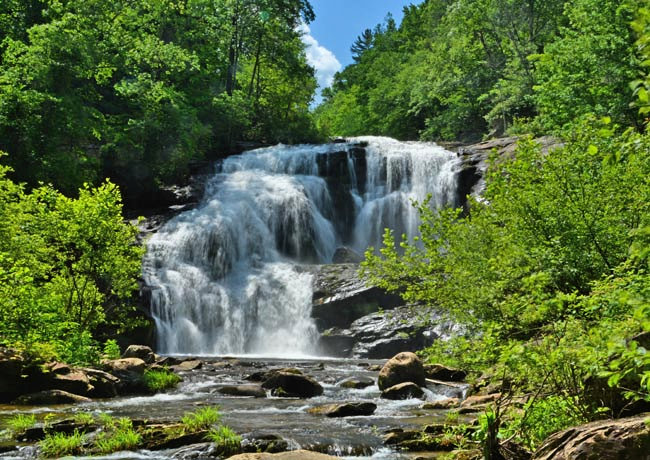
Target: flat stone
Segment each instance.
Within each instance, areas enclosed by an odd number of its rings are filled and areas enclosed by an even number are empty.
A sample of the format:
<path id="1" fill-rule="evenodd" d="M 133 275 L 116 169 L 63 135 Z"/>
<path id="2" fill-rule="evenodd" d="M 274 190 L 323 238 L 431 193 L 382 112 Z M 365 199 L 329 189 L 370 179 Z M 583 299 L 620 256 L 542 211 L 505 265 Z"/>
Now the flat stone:
<path id="1" fill-rule="evenodd" d="M 346 402 L 348 403 L 333 404 L 322 406 L 320 406 L 308 409 L 308 412 L 314 414 L 324 415 L 331 418 L 335 418 L 357 416 L 368 416 L 373 414 L 377 407 L 376 404 L 369 402 Z"/>
<path id="2" fill-rule="evenodd" d="M 338 383 L 339 387 L 351 389 L 363 389 L 374 385 L 375 383 L 374 379 L 367 377 L 350 377 Z"/>
<path id="3" fill-rule="evenodd" d="M 421 408 L 426 410 L 447 409 L 457 407 L 460 405 L 460 400 L 457 398 L 448 398 L 432 402 L 428 402 L 422 405 Z"/>
<path id="4" fill-rule="evenodd" d="M 429 364 L 424 366 L 426 378 L 443 381 L 455 382 L 459 382 L 464 381 L 467 376 L 466 372 L 461 370 L 449 367 L 439 364 Z"/>
<path id="5" fill-rule="evenodd" d="M 221 387 L 217 389 L 218 393 L 231 396 L 262 398 L 266 398 L 266 392 L 260 385 L 252 384 L 245 384 L 243 385 L 230 385 Z"/>
<path id="6" fill-rule="evenodd" d="M 501 397 L 500 393 L 491 394 L 482 396 L 476 395 L 478 396 L 471 396 L 466 399 L 461 403 L 461 407 L 466 408 L 464 407 L 480 406 L 495 401 Z"/>
<path id="7" fill-rule="evenodd" d="M 201 369 L 203 365 L 202 361 L 198 360 L 186 360 L 188 361 L 184 361 L 179 364 L 172 366 L 173 371 L 189 371 Z"/>
<path id="8" fill-rule="evenodd" d="M 47 390 L 39 392 L 21 396 L 14 401 L 14 404 L 23 405 L 39 405 L 62 404 L 70 404 L 86 402 L 90 402 L 92 399 L 60 390 Z"/>
<path id="9" fill-rule="evenodd" d="M 419 386 L 414 383 L 410 382 L 404 382 L 406 383 L 401 383 L 388 388 L 382 391 L 381 397 L 385 399 L 397 400 L 401 400 L 415 398 L 424 398 L 424 391 Z"/>

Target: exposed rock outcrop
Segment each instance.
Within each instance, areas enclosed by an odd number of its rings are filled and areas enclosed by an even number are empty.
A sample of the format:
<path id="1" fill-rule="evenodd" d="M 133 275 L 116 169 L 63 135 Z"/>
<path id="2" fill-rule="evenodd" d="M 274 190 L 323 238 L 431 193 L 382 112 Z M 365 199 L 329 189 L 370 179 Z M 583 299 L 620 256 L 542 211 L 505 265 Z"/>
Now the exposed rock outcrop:
<path id="1" fill-rule="evenodd" d="M 382 391 L 392 386 L 407 382 L 411 382 L 418 386 L 422 387 L 426 385 L 424 368 L 422 362 L 414 353 L 408 352 L 402 352 L 393 357 L 384 365 L 379 374 L 378 379 L 378 387 Z"/>
<path id="2" fill-rule="evenodd" d="M 622 419 L 599 421 L 571 428 L 554 434 L 546 440 L 533 456 L 533 460 L 584 460 L 588 459 L 609 460 L 650 460 L 650 414 L 644 414 L 639 416 Z"/>
<path id="3" fill-rule="evenodd" d="M 229 460 L 333 460 L 339 458 L 324 454 L 303 450 L 296 450 L 298 451 L 293 451 L 274 454 L 268 453 L 247 453 L 229 457 Z"/>

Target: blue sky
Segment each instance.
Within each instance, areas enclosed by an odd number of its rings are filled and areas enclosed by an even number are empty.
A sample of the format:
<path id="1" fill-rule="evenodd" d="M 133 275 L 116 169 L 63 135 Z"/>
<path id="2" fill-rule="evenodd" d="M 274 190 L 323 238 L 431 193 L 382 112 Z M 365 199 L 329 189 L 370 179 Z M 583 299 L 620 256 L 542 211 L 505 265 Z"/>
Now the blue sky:
<path id="1" fill-rule="evenodd" d="M 402 17 L 402 10 L 405 5 L 420 3 L 416 0 L 310 0 L 316 14 L 316 20 L 304 28 L 303 40 L 307 45 L 307 55 L 311 65 L 315 67 L 319 84 L 321 88 L 330 84 L 335 72 L 352 62 L 350 47 L 356 38 L 367 28 L 372 28 L 379 23 L 383 23 L 385 16 L 390 12 L 399 24 Z"/>

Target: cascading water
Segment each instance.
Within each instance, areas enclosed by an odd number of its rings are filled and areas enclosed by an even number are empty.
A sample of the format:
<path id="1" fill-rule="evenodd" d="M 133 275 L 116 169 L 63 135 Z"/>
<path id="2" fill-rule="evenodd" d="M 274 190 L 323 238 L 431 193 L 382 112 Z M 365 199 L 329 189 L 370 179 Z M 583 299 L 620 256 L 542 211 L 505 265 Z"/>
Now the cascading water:
<path id="1" fill-rule="evenodd" d="M 206 188 L 205 196 L 197 208 L 176 216 L 148 241 L 143 272 L 145 281 L 152 289 L 151 311 L 157 326 L 159 352 L 170 354 L 240 354 L 297 355 L 314 353 L 317 332 L 310 317 L 312 296 L 311 275 L 295 270 L 293 263 L 329 263 L 338 246 L 347 245 L 362 253 L 370 245 L 379 247 L 385 226 L 411 237 L 417 235 L 418 215 L 411 201 L 422 201 L 431 194 L 430 206 L 459 205 L 456 195 L 456 171 L 458 164 L 455 155 L 434 144 L 396 141 L 388 138 L 360 137 L 346 143 L 311 146 L 278 146 L 250 151 L 224 160 Z"/>

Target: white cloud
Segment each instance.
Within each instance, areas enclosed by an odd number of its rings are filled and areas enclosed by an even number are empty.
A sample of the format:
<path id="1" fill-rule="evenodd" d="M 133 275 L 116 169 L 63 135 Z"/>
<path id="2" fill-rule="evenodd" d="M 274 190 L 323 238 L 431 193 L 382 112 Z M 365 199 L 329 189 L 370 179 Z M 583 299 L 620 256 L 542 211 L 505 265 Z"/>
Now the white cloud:
<path id="1" fill-rule="evenodd" d="M 326 48 L 320 45 L 316 39 L 311 34 L 310 28 L 305 23 L 299 27 L 299 31 L 302 32 L 302 40 L 306 47 L 306 54 L 308 63 L 315 68 L 317 81 L 321 89 L 332 85 L 334 74 L 340 70 L 342 66 L 334 54 Z"/>

